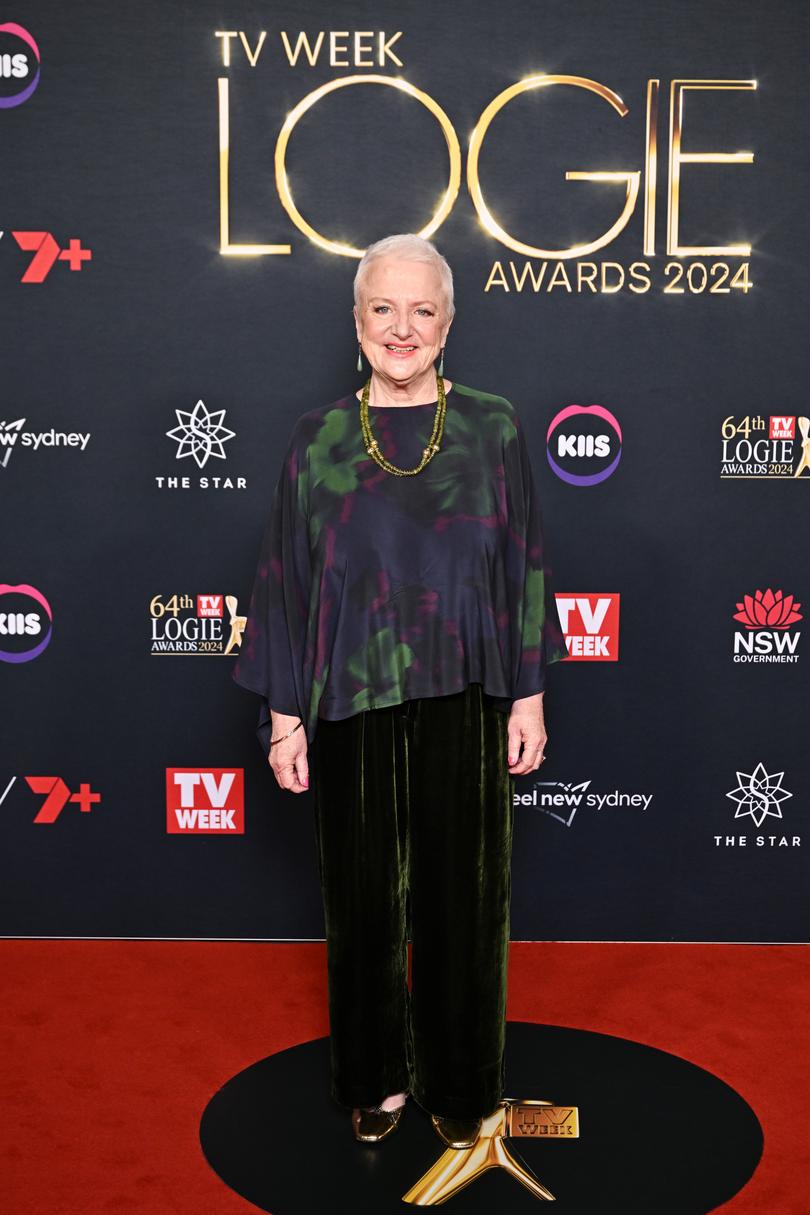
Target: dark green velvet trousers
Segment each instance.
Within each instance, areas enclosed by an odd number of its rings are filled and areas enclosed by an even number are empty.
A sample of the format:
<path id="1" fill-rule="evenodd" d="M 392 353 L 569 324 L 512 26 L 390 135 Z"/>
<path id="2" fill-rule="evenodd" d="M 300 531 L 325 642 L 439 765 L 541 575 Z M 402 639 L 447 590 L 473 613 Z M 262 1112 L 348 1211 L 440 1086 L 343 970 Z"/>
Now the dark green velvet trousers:
<path id="1" fill-rule="evenodd" d="M 326 927 L 332 1098 L 348 1107 L 377 1105 L 388 1095 L 407 1090 L 426 1111 L 469 1119 L 490 1113 L 503 1095 L 506 1000 L 510 913 L 514 778 L 508 771 L 507 716 L 477 682 L 456 694 L 411 700 L 389 708 L 367 710 L 341 721 L 319 719 L 310 755 L 315 811 L 315 830 Z M 407 942 L 413 942 L 409 988 Z"/>

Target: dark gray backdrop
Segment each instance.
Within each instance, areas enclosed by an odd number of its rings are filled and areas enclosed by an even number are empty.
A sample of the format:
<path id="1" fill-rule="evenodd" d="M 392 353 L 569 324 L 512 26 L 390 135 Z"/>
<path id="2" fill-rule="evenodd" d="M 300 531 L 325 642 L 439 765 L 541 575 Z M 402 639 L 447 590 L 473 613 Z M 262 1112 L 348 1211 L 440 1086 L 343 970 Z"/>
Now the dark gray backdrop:
<path id="1" fill-rule="evenodd" d="M 489 201 L 506 226 L 535 242 L 566 246 L 605 229 L 616 214 L 620 188 L 564 181 L 564 170 L 643 168 L 645 82 L 661 80 L 657 256 L 644 258 L 641 202 L 623 235 L 588 260 L 652 263 L 657 286 L 643 296 L 483 291 L 493 261 L 525 261 L 483 232 L 463 181 L 453 212 L 433 238 L 454 267 L 457 309 L 444 364 L 449 378 L 510 397 L 528 428 L 558 591 L 621 593 L 620 661 L 558 664 L 548 675 L 546 780 L 654 795 L 648 809 L 581 807 L 570 826 L 531 806 L 517 812 L 512 934 L 514 939 L 797 941 L 807 939 L 808 663 L 800 637 L 796 665 L 735 665 L 731 660 L 734 607 L 744 594 L 772 585 L 805 600 L 810 586 L 805 548 L 806 487 L 798 481 L 720 480 L 720 427 L 725 417 L 807 410 L 807 9 L 803 4 L 566 2 L 289 4 L 27 2 L 7 16 L 32 32 L 42 53 L 42 81 L 29 101 L 1 112 L 2 419 L 27 418 L 25 429 L 91 432 L 87 449 L 14 450 L 0 475 L 4 522 L 0 579 L 39 587 L 54 609 L 53 640 L 36 661 L 2 664 L 2 934 L 28 935 L 322 938 L 310 799 L 280 793 L 253 737 L 257 701 L 230 681 L 230 657 L 150 657 L 149 603 L 156 594 L 235 593 L 244 612 L 280 457 L 295 416 L 359 386 L 350 293 L 357 260 L 317 249 L 290 222 L 275 192 L 273 149 L 284 115 L 309 91 L 339 75 L 375 71 L 404 76 L 447 110 L 463 146 L 487 102 L 520 77 L 541 71 L 591 77 L 618 91 L 631 111 L 623 121 L 595 97 L 568 88 L 527 93 L 494 121 L 480 164 Z M 447 154 L 435 121 L 404 95 L 371 86 L 333 93 L 296 128 L 287 165 L 298 205 L 316 228 L 362 247 L 389 232 L 419 230 L 445 183 Z M 668 95 L 671 78 L 757 79 L 759 89 L 688 98 L 684 148 L 755 152 L 754 165 L 684 168 L 683 241 L 696 244 L 751 241 L 751 292 L 664 295 Z M 545 428 L 567 404 L 605 404 L 622 422 L 624 447 L 617 473 L 598 486 L 578 489 L 556 478 L 545 458 Z M 194 838 L 166 834 L 165 768 L 244 767 L 246 833 Z M 236 433 L 213 472 L 248 479 L 245 491 L 158 490 L 155 477 L 198 473 L 165 434 L 201 398 Z M 288 67 L 279 35 L 303 30 L 403 30 L 396 46 L 403 68 Z M 802 837 L 800 846 L 757 848 L 725 793 L 761 761 L 793 794 L 760 833 Z M 231 80 L 231 240 L 292 244 L 291 256 L 239 258 L 219 254 L 217 77 Z M 13 230 L 48 230 L 61 245 L 78 236 L 94 257 L 78 274 L 59 262 L 42 285 L 19 282 L 30 259 L 10 237 Z M 103 801 L 87 815 L 71 803 L 52 826 L 32 823 L 39 804 L 24 777 L 57 774 L 73 791 L 87 780 Z M 254 70 L 237 45 L 225 70 L 215 30 L 245 30 L 252 47 L 263 28 L 268 39 Z M 715 836 L 748 833 L 748 848 L 717 846 Z"/>

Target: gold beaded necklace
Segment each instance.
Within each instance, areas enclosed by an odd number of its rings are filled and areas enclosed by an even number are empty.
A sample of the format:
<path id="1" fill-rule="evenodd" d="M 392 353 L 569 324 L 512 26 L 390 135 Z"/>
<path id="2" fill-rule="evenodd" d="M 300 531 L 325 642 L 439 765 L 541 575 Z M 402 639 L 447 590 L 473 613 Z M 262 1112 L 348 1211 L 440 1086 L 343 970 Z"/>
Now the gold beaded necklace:
<path id="1" fill-rule="evenodd" d="M 381 452 L 377 441 L 373 436 L 370 423 L 368 406 L 371 380 L 370 376 L 364 386 L 360 407 L 361 426 L 364 444 L 369 455 L 387 472 L 402 476 L 410 476 L 421 472 L 439 448 L 443 432 L 446 409 L 446 400 L 443 379 L 437 372 L 437 386 L 438 398 L 432 433 L 428 444 L 423 450 L 422 458 L 418 466 L 412 469 L 401 469 L 390 462 Z"/>

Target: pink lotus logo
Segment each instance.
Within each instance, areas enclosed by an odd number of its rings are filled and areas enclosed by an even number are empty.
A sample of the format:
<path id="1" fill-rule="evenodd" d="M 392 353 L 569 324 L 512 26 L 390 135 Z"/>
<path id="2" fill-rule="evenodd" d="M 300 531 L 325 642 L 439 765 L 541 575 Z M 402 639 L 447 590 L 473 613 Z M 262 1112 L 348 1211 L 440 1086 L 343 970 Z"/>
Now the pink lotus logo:
<path id="1" fill-rule="evenodd" d="M 791 595 L 784 595 L 780 589 L 775 592 L 769 588 L 765 591 L 757 589 L 754 596 L 745 595 L 743 601 L 736 604 L 738 610 L 732 618 L 743 624 L 749 629 L 785 629 L 803 618 L 798 610 L 802 605 Z"/>

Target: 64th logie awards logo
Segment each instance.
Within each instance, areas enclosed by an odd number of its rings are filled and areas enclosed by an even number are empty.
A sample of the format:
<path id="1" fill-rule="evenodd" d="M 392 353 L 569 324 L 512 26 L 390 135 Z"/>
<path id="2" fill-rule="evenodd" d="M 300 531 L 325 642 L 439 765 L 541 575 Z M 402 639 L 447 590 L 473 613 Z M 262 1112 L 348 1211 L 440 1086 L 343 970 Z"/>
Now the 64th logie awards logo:
<path id="1" fill-rule="evenodd" d="M 807 480 L 810 475 L 810 418 L 802 415 L 778 415 L 748 414 L 744 416 L 730 415 L 724 419 L 720 427 L 722 444 L 721 479 L 778 479 Z"/>

